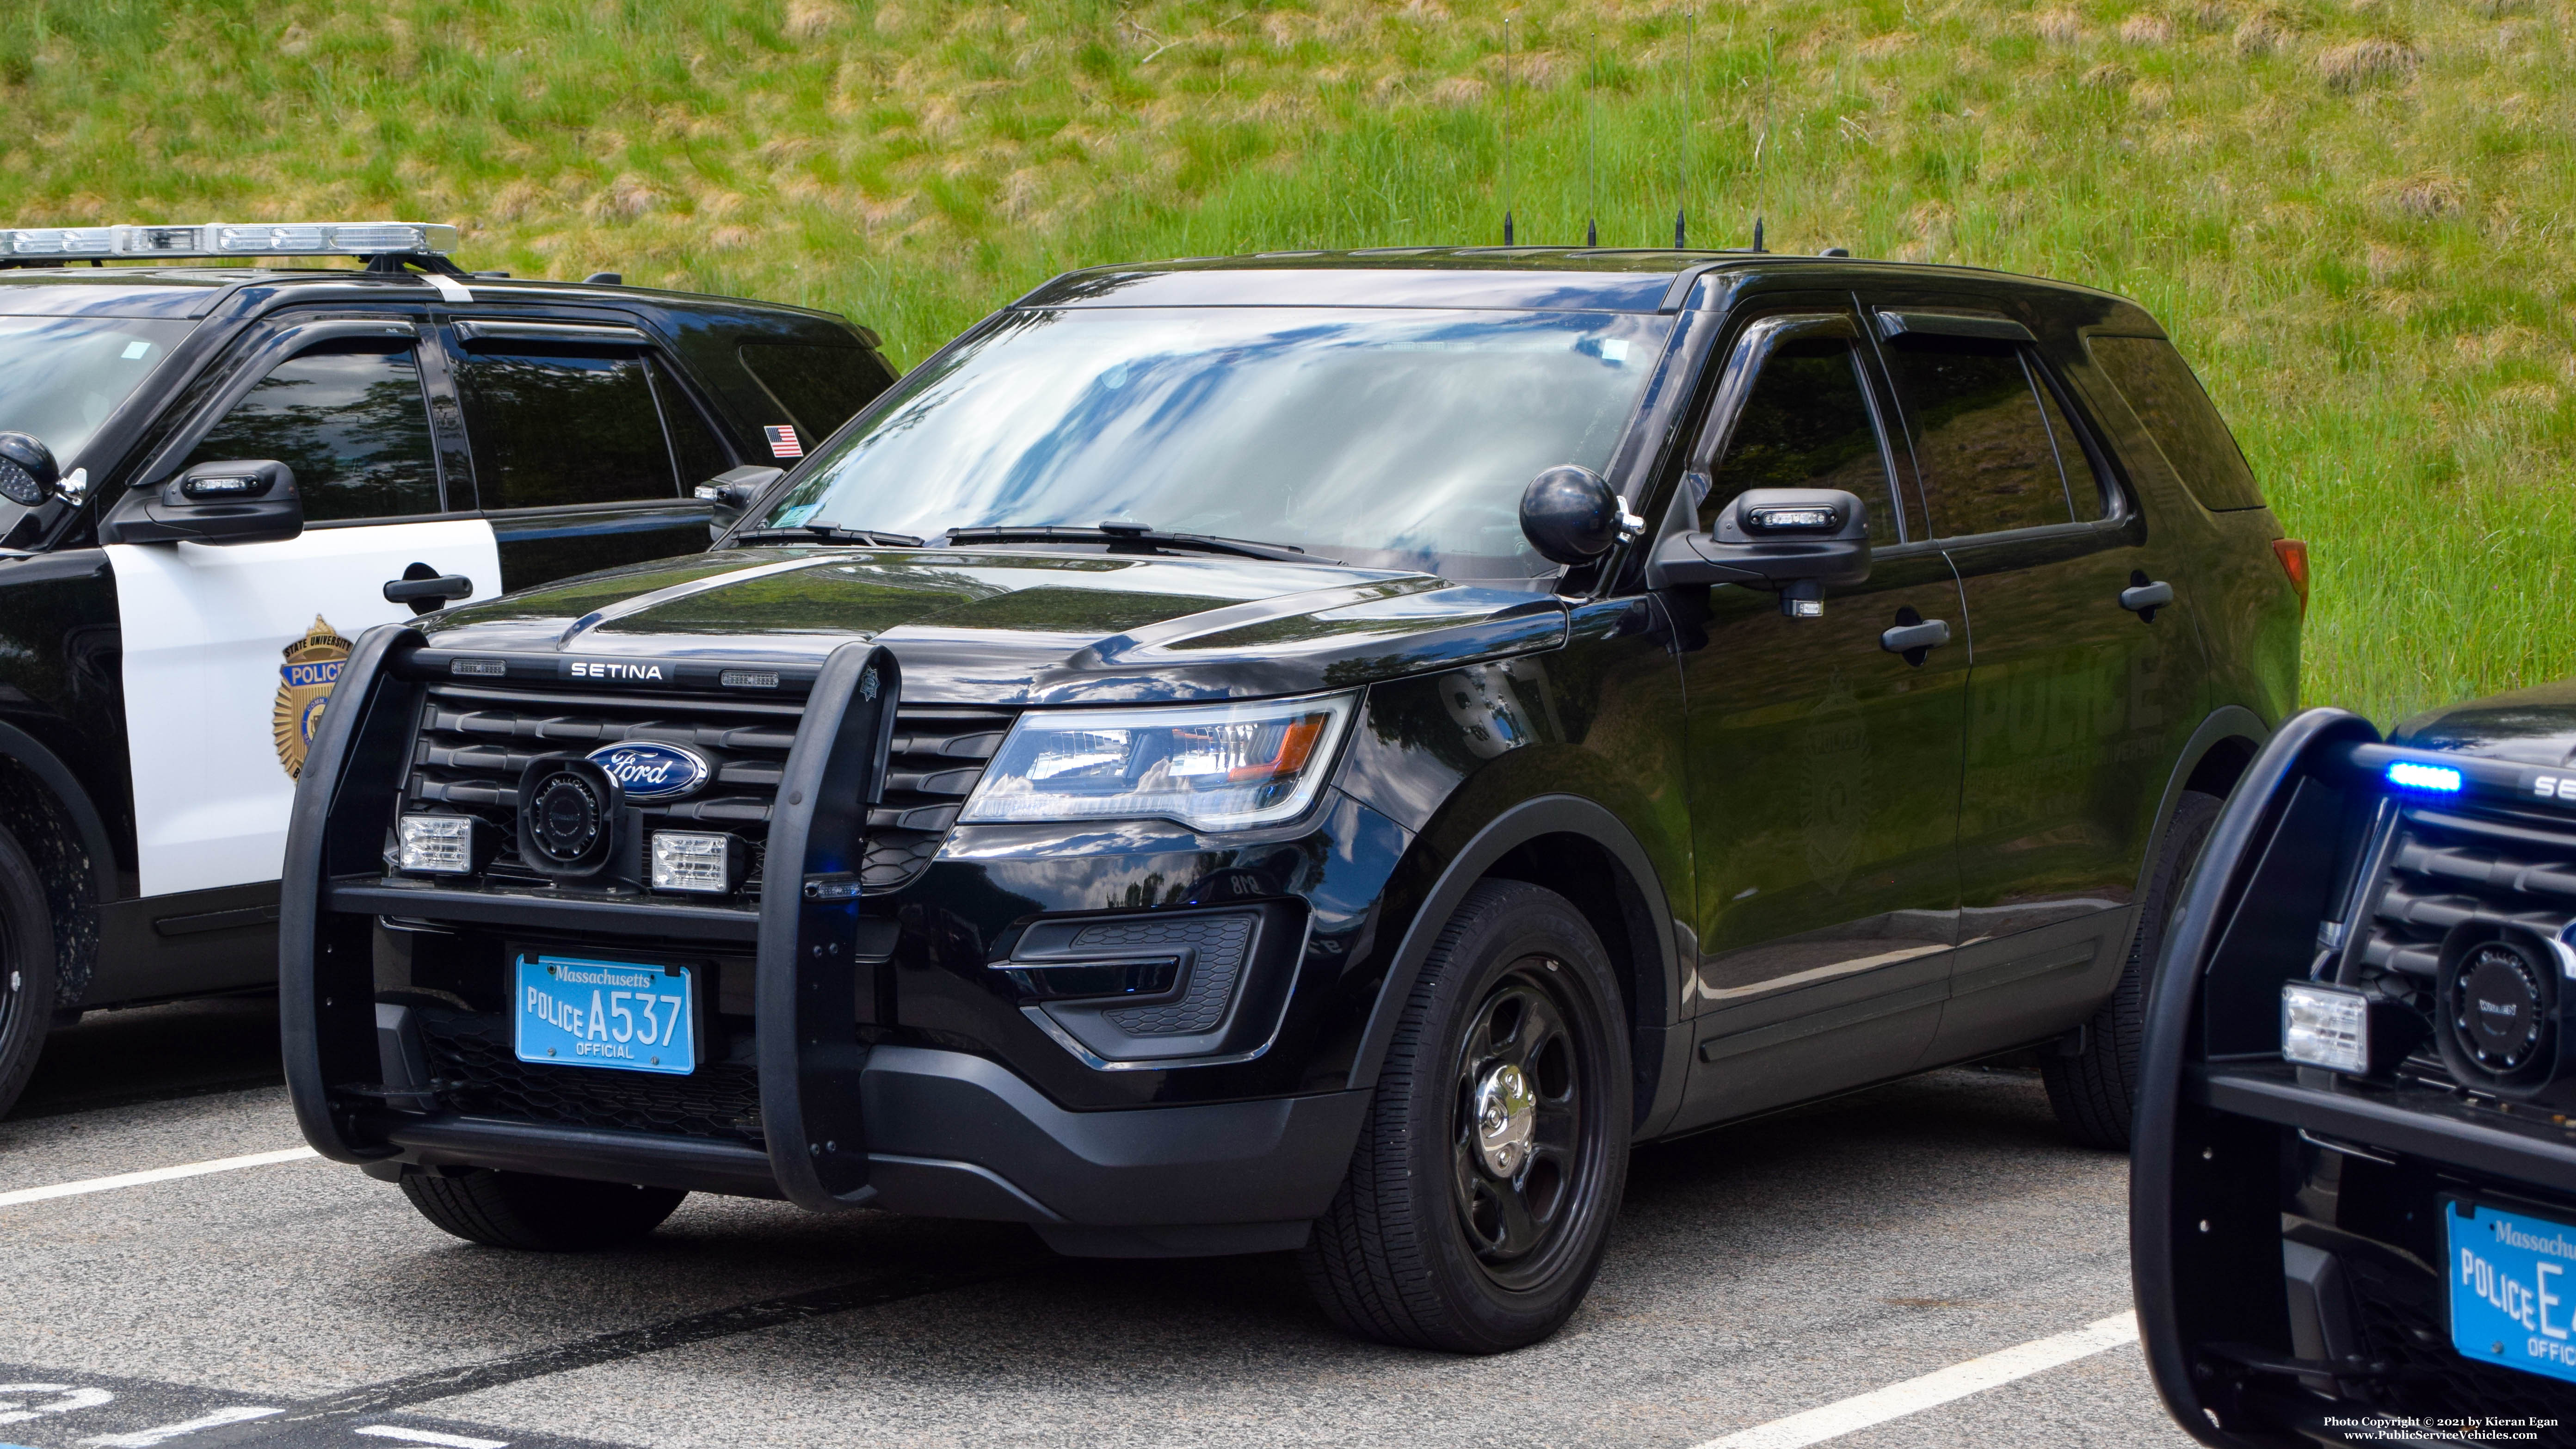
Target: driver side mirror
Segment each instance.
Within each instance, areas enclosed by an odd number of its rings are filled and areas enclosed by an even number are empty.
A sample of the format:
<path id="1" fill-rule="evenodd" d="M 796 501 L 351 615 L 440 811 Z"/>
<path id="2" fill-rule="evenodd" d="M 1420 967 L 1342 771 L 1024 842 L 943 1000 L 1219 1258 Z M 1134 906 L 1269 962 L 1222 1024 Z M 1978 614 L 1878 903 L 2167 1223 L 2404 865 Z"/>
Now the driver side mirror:
<path id="1" fill-rule="evenodd" d="M 749 507 L 769 486 L 784 475 L 784 470 L 774 467 L 748 465 L 730 469 L 693 488 L 693 497 L 711 503 L 710 532 L 711 541 L 720 538 L 740 521 Z"/>
<path id="2" fill-rule="evenodd" d="M 1821 617 L 1824 586 L 1858 584 L 1869 577 L 1871 554 L 1866 503 L 1855 495 L 1843 490 L 1790 488 L 1748 488 L 1724 508 L 1710 533 L 1681 532 L 1664 539 L 1648 565 L 1648 583 L 1659 588 L 1731 583 L 1780 592 L 1782 613 L 1790 617 Z"/>
<path id="3" fill-rule="evenodd" d="M 190 468 L 160 486 L 132 488 L 101 520 L 98 534 L 103 544 L 136 544 L 186 541 L 222 545 L 290 540 L 301 534 L 304 520 L 294 475 L 288 465 L 270 460 L 206 462 Z"/>

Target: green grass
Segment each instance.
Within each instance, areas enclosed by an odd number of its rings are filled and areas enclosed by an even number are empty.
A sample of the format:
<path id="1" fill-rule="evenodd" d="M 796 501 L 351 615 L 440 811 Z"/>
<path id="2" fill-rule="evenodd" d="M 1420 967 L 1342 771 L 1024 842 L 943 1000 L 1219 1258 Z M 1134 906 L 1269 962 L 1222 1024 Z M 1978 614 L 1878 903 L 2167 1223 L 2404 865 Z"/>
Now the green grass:
<path id="1" fill-rule="evenodd" d="M 1760 212 L 1773 247 L 1965 262 L 2084 281 L 2137 297 L 2167 323 L 2214 390 L 2290 531 L 2311 540 L 2317 571 L 2305 694 L 2389 720 L 2438 701 L 2576 672 L 2566 540 L 2576 534 L 2576 19 L 2567 0 L 2363 0 L 2357 4 L 1712 3 L 1694 25 L 1678 3 L 1292 0 L 1274 4 L 767 0 L 18 0 L 0 16 L 0 214 L 18 222 L 400 215 L 462 224 L 468 265 L 742 292 L 832 307 L 876 326 L 905 362 L 1055 270 L 1107 260 L 1303 247 L 1495 241 L 1506 202 L 1525 241 L 1579 241 L 1591 213 L 1606 245 L 1667 245 L 1686 146 L 1695 241 L 1741 244 Z M 1509 190 L 1500 143 L 1505 14 L 1516 53 Z"/>

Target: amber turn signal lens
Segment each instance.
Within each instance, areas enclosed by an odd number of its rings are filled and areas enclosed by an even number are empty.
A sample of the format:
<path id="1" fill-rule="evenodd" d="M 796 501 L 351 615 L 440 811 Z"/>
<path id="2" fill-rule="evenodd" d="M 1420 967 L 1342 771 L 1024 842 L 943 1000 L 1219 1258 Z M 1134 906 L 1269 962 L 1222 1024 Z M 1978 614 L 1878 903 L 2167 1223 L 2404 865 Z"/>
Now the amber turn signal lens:
<path id="1" fill-rule="evenodd" d="M 2303 618 L 2308 606 L 2310 593 L 2310 571 L 2308 547 L 2304 541 L 2295 539 L 2279 539 L 2273 541 L 2272 546 L 2298 597 Z"/>

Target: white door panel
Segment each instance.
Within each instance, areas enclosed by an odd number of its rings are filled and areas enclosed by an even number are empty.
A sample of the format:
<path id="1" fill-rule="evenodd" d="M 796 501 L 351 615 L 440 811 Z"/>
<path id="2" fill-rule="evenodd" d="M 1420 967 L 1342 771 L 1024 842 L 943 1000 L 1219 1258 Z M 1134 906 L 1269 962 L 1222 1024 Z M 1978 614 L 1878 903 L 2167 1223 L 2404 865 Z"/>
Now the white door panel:
<path id="1" fill-rule="evenodd" d="M 501 591 L 494 531 L 480 518 L 313 529 L 286 543 L 234 545 L 109 545 L 121 621 L 124 689 L 142 892 L 148 896 L 275 880 L 280 870 L 296 769 L 347 644 L 368 626 L 412 618 L 409 607 L 384 601 L 381 589 L 415 561 L 471 579 L 477 601 Z"/>

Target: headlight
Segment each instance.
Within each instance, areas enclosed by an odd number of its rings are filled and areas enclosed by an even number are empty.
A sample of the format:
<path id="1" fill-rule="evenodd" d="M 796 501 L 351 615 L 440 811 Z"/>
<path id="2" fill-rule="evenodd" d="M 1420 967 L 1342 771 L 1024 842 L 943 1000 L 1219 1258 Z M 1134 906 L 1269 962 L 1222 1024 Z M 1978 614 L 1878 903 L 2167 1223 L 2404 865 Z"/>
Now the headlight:
<path id="1" fill-rule="evenodd" d="M 1355 695 L 1225 705 L 1033 712 L 1020 719 L 958 818 L 969 823 L 1160 817 L 1207 831 L 1242 829 L 1289 820 L 1306 810 L 1320 789 L 1355 704 Z"/>

